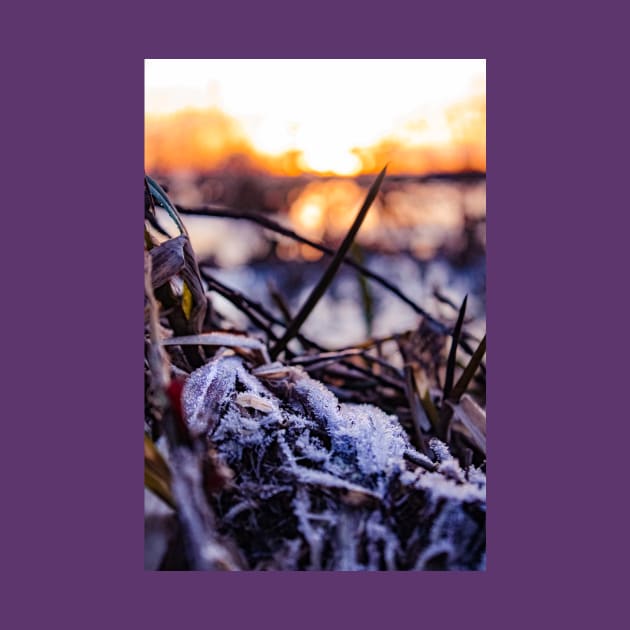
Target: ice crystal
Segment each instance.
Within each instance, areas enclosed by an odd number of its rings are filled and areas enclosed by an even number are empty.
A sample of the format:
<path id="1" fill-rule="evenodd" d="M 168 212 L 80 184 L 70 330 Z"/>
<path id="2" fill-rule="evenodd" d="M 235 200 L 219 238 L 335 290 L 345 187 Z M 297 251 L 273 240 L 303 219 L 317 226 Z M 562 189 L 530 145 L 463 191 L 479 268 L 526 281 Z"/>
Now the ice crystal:
<path id="1" fill-rule="evenodd" d="M 478 469 L 463 470 L 446 445 L 435 439 L 429 443 L 438 463 L 433 473 L 408 463 L 404 455 L 412 452 L 411 462 L 425 457 L 415 452 L 397 418 L 371 405 L 340 404 L 334 394 L 300 368 L 277 366 L 271 369 L 258 368 L 256 377 L 238 356 L 221 356 L 192 373 L 183 391 L 183 405 L 187 422 L 196 433 L 205 433 L 227 465 L 236 473 L 234 483 L 217 498 L 216 510 L 223 514 L 222 527 L 239 541 L 253 568 L 296 568 L 362 570 L 375 569 L 480 568 L 485 550 L 485 475 Z"/>

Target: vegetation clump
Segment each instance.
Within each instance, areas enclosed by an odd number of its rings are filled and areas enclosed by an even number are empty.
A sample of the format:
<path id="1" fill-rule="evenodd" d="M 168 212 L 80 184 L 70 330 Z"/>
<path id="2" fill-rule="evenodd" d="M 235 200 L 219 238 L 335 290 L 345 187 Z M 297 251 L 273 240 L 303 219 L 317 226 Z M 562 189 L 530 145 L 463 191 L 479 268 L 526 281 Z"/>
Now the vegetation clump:
<path id="1" fill-rule="evenodd" d="M 485 569 L 486 451 L 484 338 L 476 342 L 465 330 L 466 298 L 454 323 L 441 322 L 414 304 L 422 319 L 416 329 L 348 348 L 326 349 L 305 337 L 300 330 L 342 265 L 350 262 L 371 281 L 385 280 L 350 259 L 351 246 L 385 175 L 385 168 L 374 183 L 338 251 L 325 250 L 332 260 L 299 311 L 293 317 L 276 289 L 273 296 L 279 315 L 217 280 L 198 265 L 178 209 L 154 180 L 145 177 L 145 563 L 146 569 L 233 570 L 475 570 Z M 252 322 L 249 330 L 234 330 L 212 306 L 213 292 L 224 296 Z M 180 234 L 172 238 L 157 220 L 156 205 L 168 212 Z M 393 287 L 394 295 L 413 303 L 399 288 Z"/>

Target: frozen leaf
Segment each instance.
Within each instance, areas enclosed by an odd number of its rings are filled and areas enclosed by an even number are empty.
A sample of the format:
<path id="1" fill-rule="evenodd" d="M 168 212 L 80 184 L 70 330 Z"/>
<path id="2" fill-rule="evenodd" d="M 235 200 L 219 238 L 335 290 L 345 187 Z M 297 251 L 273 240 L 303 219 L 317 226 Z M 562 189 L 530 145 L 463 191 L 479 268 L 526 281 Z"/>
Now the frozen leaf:
<path id="1" fill-rule="evenodd" d="M 251 370 L 242 357 L 221 355 L 193 373 L 184 387 L 183 398 L 186 420 L 195 431 L 207 434 L 220 458 L 235 472 L 234 484 L 221 492 L 222 527 L 236 540 L 241 540 L 252 567 L 365 570 L 372 569 L 429 568 L 479 568 L 485 548 L 485 475 L 478 469 L 463 470 L 444 443 L 432 439 L 429 445 L 438 463 L 415 451 L 397 418 L 371 405 L 340 404 L 335 395 L 301 368 L 276 364 Z M 440 547 L 443 535 L 450 537 L 447 548 Z M 459 521 L 458 511 L 466 514 Z"/>

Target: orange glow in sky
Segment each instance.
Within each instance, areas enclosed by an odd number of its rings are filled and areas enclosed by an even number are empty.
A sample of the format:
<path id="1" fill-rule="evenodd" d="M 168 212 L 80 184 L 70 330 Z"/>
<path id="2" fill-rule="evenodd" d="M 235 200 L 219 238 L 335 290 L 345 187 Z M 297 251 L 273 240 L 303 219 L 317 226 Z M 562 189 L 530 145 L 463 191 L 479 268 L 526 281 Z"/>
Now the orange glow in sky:
<path id="1" fill-rule="evenodd" d="M 147 170 L 210 169 L 224 166 L 233 155 L 245 156 L 245 163 L 279 174 L 295 175 L 301 172 L 346 175 L 378 171 L 388 161 L 390 173 L 414 173 L 472 168 L 485 170 L 485 60 L 145 60 L 145 166 Z"/>

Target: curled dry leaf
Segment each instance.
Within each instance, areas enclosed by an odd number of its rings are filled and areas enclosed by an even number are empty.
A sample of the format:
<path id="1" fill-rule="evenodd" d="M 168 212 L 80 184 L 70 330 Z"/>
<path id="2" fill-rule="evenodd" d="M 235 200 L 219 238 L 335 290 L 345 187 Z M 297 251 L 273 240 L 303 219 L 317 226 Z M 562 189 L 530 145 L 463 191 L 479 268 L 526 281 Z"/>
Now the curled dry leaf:
<path id="1" fill-rule="evenodd" d="M 152 266 L 151 271 L 151 280 L 153 288 L 155 289 L 163 285 L 183 270 L 185 266 L 184 250 L 185 240 L 185 236 L 180 236 L 169 240 L 151 249 L 149 253 L 151 257 Z"/>

